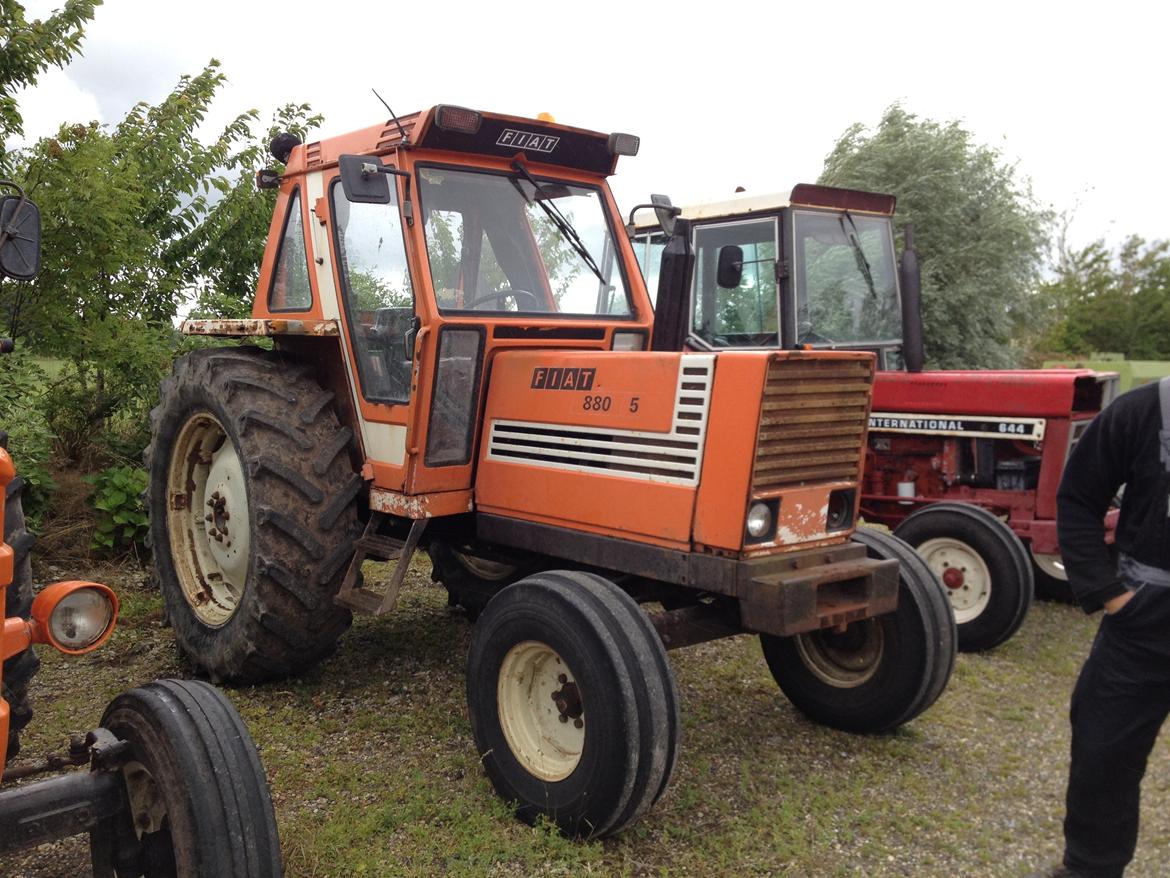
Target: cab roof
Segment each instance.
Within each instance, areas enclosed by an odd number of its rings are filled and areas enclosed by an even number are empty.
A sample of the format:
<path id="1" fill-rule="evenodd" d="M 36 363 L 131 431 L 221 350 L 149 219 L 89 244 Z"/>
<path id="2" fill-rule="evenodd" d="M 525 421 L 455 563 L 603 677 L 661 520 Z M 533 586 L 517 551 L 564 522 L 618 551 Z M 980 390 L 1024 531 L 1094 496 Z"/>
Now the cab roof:
<path id="1" fill-rule="evenodd" d="M 743 194 L 731 199 L 682 207 L 681 215 L 684 219 L 699 221 L 734 217 L 741 218 L 773 213 L 790 206 L 829 208 L 887 215 L 893 215 L 896 201 L 895 196 L 848 189 L 810 184 L 798 184 L 787 194 L 776 193 L 759 195 Z M 635 222 L 636 227 L 641 230 L 653 228 L 658 225 L 652 214 L 647 212 L 645 219 Z"/>
<path id="2" fill-rule="evenodd" d="M 533 163 L 558 165 L 608 176 L 615 171 L 618 154 L 636 154 L 639 139 L 630 135 L 607 134 L 563 125 L 547 120 L 468 110 L 450 105 L 437 105 L 427 110 L 409 114 L 349 133 L 297 146 L 289 157 L 286 173 L 301 173 L 336 165 L 342 154 L 381 155 L 400 149 L 430 149 L 471 153 L 507 159 L 520 158 Z M 625 138 L 623 153 L 615 138 Z"/>

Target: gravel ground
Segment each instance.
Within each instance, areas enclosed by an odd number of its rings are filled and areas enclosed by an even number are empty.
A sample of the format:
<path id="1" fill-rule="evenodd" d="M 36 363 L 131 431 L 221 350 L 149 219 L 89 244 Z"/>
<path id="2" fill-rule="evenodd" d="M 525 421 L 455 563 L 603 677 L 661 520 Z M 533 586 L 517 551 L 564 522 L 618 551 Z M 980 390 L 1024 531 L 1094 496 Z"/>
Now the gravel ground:
<path id="1" fill-rule="evenodd" d="M 683 701 L 684 738 L 678 771 L 666 797 L 648 817 L 617 839 L 586 843 L 565 841 L 547 827 L 528 827 L 514 821 L 479 769 L 466 716 L 463 670 L 470 630 L 465 618 L 445 609 L 445 593 L 431 585 L 425 563 L 411 572 L 399 610 L 387 619 L 358 619 L 333 658 L 301 680 L 229 691 L 255 736 L 271 780 L 289 876 L 569 875 L 1018 876 L 1058 856 L 1068 739 L 1066 702 L 1097 623 L 1069 606 L 1038 603 L 1016 638 L 988 655 L 961 656 L 947 691 L 931 710 L 891 736 L 858 737 L 817 727 L 796 712 L 772 683 L 755 639 L 744 637 L 697 646 L 671 654 Z M 124 598 L 121 628 L 102 651 L 73 660 L 48 653 L 35 690 L 37 713 L 22 759 L 59 747 L 69 732 L 89 728 L 115 693 L 153 678 L 184 674 L 156 596 L 145 589 L 140 571 L 126 569 L 38 570 L 38 581 L 75 576 L 104 579 Z M 1170 875 L 1170 751 L 1164 737 L 1155 750 L 1143 790 L 1144 821 L 1132 878 Z M 87 875 L 85 842 L 76 838 L 0 863 L 0 875 L 15 878 Z"/>

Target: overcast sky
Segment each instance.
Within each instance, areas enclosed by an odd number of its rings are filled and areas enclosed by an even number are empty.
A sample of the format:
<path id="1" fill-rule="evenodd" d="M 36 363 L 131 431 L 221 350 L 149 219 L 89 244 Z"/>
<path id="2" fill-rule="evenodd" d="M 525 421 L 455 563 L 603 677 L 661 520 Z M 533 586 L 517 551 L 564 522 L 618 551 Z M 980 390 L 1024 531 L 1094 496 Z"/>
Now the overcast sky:
<path id="1" fill-rule="evenodd" d="M 61 121 L 117 121 L 135 101 L 163 98 L 182 73 L 195 73 L 214 56 L 230 80 L 216 102 L 216 123 L 255 107 L 266 121 L 275 106 L 306 101 L 325 116 L 321 137 L 380 122 L 387 116 L 369 90 L 374 86 L 400 115 L 441 102 L 522 115 L 551 112 L 559 122 L 602 131 L 627 131 L 641 136 L 640 155 L 622 159 L 612 185 L 622 209 L 663 191 L 679 204 L 725 198 L 738 186 L 761 195 L 815 180 L 836 138 L 852 123 L 876 124 L 884 108 L 897 100 L 920 117 L 961 121 L 980 141 L 1001 150 L 1033 183 L 1036 196 L 1059 211 L 1076 210 L 1071 239 L 1080 245 L 1103 235 L 1113 243 L 1132 232 L 1151 238 L 1170 238 L 1170 149 L 1166 93 L 1170 78 L 1170 11 L 1160 3 L 900 2 L 717 2 L 433 3 L 350 2 L 261 4 L 240 0 L 107 0 L 88 29 L 82 56 L 63 72 L 52 71 L 20 99 L 29 137 L 50 134 Z M 61 2 L 25 2 L 29 17 L 45 16 Z"/>

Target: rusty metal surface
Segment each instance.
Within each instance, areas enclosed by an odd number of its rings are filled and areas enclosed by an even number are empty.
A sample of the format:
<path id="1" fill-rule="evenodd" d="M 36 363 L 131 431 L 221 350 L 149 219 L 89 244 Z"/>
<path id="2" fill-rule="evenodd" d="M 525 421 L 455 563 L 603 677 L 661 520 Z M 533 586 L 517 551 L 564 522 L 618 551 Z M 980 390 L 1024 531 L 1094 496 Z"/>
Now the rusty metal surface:
<path id="1" fill-rule="evenodd" d="M 864 546 L 851 543 L 838 548 L 855 550 L 847 555 L 837 552 L 828 562 L 809 566 L 795 565 L 787 571 L 768 572 L 751 579 L 742 590 L 740 604 L 741 623 L 746 630 L 784 636 L 827 628 L 839 628 L 853 622 L 893 611 L 897 605 L 899 581 L 899 564 L 895 561 L 866 558 Z"/>
<path id="2" fill-rule="evenodd" d="M 777 359 L 770 362 L 765 387 L 752 483 L 753 495 L 804 485 L 831 482 L 855 483 L 859 480 L 874 364 L 869 360 Z"/>
<path id="3" fill-rule="evenodd" d="M 374 487 L 370 489 L 369 507 L 374 511 L 414 520 L 426 519 L 471 512 L 475 509 L 471 490 L 412 495 L 407 495 Z"/>
<path id="4" fill-rule="evenodd" d="M 243 319 L 192 319 L 183 321 L 180 327 L 181 334 L 188 335 L 229 337 L 265 337 L 285 335 L 298 335 L 331 337 L 339 334 L 337 320 L 257 319 Z"/>
<path id="5" fill-rule="evenodd" d="M 666 649 L 670 650 L 743 633 L 743 629 L 739 623 L 737 608 L 733 602 L 717 602 L 650 614 L 650 619 Z"/>

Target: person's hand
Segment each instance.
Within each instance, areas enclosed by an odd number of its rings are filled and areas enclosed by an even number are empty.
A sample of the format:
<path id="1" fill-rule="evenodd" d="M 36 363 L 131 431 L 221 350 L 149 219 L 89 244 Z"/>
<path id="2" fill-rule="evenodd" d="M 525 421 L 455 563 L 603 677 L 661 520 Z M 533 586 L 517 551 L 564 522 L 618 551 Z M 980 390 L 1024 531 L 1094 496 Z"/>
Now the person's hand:
<path id="1" fill-rule="evenodd" d="M 1133 597 L 1136 592 L 1130 591 L 1126 592 L 1108 600 L 1103 603 L 1106 614 L 1113 615 L 1122 609 Z"/>

